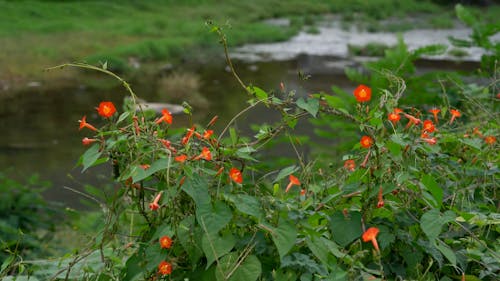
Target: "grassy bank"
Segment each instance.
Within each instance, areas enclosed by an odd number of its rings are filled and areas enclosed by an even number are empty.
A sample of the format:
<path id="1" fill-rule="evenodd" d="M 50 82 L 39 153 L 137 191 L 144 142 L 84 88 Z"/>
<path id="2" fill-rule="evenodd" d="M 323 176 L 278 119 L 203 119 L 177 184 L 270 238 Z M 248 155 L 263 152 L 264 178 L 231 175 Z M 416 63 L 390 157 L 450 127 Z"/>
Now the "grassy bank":
<path id="1" fill-rule="evenodd" d="M 209 33 L 203 22 L 210 18 L 220 24 L 228 23 L 232 28 L 227 31 L 230 45 L 237 45 L 252 42 L 264 42 L 284 40 L 297 33 L 304 25 L 313 24 L 318 15 L 329 13 L 342 14 L 344 19 L 362 22 L 369 22 L 390 17 L 403 17 L 414 13 L 439 14 L 444 8 L 426 1 L 408 0 L 376 0 L 368 1 L 318 0 L 314 1 L 292 0 L 261 0 L 251 1 L 227 0 L 223 1 L 207 0 L 191 0 L 183 1 L 161 0 L 140 1 L 128 0 L 120 1 L 0 1 L 0 61 L 2 66 L 0 76 L 0 86 L 9 84 L 10 88 L 28 81 L 50 79 L 60 75 L 73 76 L 72 72 L 44 74 L 41 70 L 46 67 L 73 61 L 85 61 L 93 64 L 105 61 L 116 71 L 127 71 L 131 61 L 147 62 L 158 61 L 201 60 L 211 55 L 211 50 L 219 50 L 217 38 Z M 291 18 L 289 26 L 274 26 L 263 23 L 262 19 L 284 17 Z"/>

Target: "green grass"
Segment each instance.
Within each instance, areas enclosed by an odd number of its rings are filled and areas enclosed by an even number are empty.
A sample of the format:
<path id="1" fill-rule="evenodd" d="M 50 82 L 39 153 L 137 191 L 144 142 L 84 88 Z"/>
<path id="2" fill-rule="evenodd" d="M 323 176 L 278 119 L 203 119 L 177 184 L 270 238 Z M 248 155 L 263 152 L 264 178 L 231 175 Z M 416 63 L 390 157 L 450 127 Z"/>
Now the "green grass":
<path id="1" fill-rule="evenodd" d="M 293 0 L 259 0 L 251 1 L 229 0 L 222 1 L 210 0 L 158 0 L 140 1 L 134 0 L 82 1 L 11 1 L 0 0 L 0 59 L 2 65 L 0 80 L 27 79 L 40 78 L 43 68 L 71 61 L 85 61 L 91 63 L 107 61 L 113 70 L 126 71 L 128 57 L 138 58 L 141 62 L 165 60 L 172 61 L 183 59 L 192 60 L 211 56 L 210 50 L 220 50 L 216 36 L 209 33 L 204 23 L 208 19 L 214 20 L 217 24 L 224 26 L 231 46 L 254 42 L 267 42 L 285 40 L 297 33 L 305 25 L 313 26 L 319 15 L 331 13 L 344 15 L 345 18 L 360 22 L 369 22 L 390 17 L 402 17 L 417 13 L 439 13 L 443 8 L 428 1 L 406 0 L 355 0 L 351 1 L 339 0 L 317 0 L 313 1 Z M 286 27 L 263 24 L 262 19 L 287 17 L 292 19 L 290 26 Z"/>

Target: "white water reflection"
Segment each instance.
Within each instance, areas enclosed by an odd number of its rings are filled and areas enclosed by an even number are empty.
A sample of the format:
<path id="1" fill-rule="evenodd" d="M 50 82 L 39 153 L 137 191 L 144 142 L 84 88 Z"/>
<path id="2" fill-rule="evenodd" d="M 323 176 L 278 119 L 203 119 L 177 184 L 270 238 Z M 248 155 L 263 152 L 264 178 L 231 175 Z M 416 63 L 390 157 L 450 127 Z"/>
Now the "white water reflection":
<path id="1" fill-rule="evenodd" d="M 369 43 L 382 43 L 391 46 L 397 44 L 399 34 L 387 32 L 370 32 L 358 31 L 355 27 L 348 30 L 342 29 L 339 22 L 333 22 L 329 26 L 319 27 L 318 34 L 311 34 L 304 32 L 300 32 L 299 34 L 287 41 L 275 43 L 255 44 L 246 45 L 237 49 L 232 53 L 232 57 L 249 62 L 261 61 L 288 60 L 294 59 L 300 55 L 327 56 L 345 58 L 349 57 L 348 49 L 348 45 L 352 45 L 363 46 Z M 471 29 L 464 27 L 458 27 L 451 29 L 418 29 L 402 32 L 401 35 L 410 50 L 433 44 L 442 44 L 447 46 L 448 50 L 455 49 L 448 40 L 449 36 L 461 39 L 467 39 L 471 33 Z M 429 58 L 439 60 L 479 61 L 484 53 L 483 49 L 475 47 L 468 48 L 460 48 L 460 50 L 465 51 L 468 55 L 458 58 L 447 53 Z M 494 41 L 500 41 L 500 33 L 492 39 Z"/>

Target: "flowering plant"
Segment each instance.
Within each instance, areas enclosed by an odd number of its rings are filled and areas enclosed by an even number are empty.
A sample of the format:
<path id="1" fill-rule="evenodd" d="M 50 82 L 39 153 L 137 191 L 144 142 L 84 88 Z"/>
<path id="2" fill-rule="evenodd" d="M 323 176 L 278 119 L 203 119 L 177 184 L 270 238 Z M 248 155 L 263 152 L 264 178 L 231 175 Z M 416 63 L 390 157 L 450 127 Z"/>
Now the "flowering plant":
<path id="1" fill-rule="evenodd" d="M 258 87 L 245 85 L 227 58 L 231 72 L 249 96 L 250 108 L 261 105 L 277 110 L 283 118 L 270 129 L 263 125 L 253 140 L 240 137 L 231 122 L 219 133 L 214 127 L 217 118 L 179 129 L 174 128 L 177 119 L 165 108 L 158 118 L 155 113 L 141 110 L 135 94 L 125 81 L 105 69 L 81 64 L 70 65 L 102 71 L 120 79 L 131 96 L 132 105 L 119 112 L 113 104 L 105 104 L 100 115 L 108 122 L 98 130 L 83 115 L 78 128 L 90 134 L 81 142 L 90 146 L 82 156 L 80 162 L 84 170 L 106 162 L 112 164 L 117 187 L 110 204 L 105 210 L 106 223 L 89 250 L 76 255 L 54 274 L 52 278 L 80 279 L 83 275 L 90 280 L 246 280 L 349 280 L 424 279 L 435 280 L 450 278 L 493 280 L 498 272 L 498 211 L 497 189 L 499 152 L 496 138 L 499 134 L 498 113 L 494 113 L 494 89 L 486 87 L 479 91 L 471 85 L 463 88 L 462 99 L 475 101 L 457 109 L 446 102 L 437 107 L 408 105 L 399 101 L 405 93 L 405 81 L 394 76 L 385 77 L 388 88 L 359 85 L 351 94 L 337 90 L 335 94 L 319 93 L 297 98 L 280 83 L 278 92 L 265 91 Z M 352 146 L 343 157 L 329 158 L 337 165 L 327 165 L 297 157 L 295 164 L 285 167 L 259 166 L 260 153 L 264 145 L 281 133 L 292 133 L 298 119 L 306 117 L 316 120 L 338 120 L 355 125 L 356 131 Z M 479 122 L 473 112 L 493 117 L 486 121 L 481 120 L 481 129 L 469 126 Z M 225 36 L 220 28 L 212 25 L 212 31 L 218 33 L 226 50 Z M 480 214 L 477 207 L 487 210 Z"/>
<path id="2" fill-rule="evenodd" d="M 261 171 L 252 168 L 257 145 L 268 138 L 262 137 L 250 145 L 233 137 L 225 139 L 211 128 L 216 121 L 212 120 L 205 126 L 194 124 L 184 131 L 174 130 L 175 118 L 164 108 L 159 118 L 140 111 L 131 110 L 120 113 L 117 119 L 109 119 L 109 124 L 97 130 L 83 116 L 80 127 L 95 135 L 83 140 L 97 140 L 81 158 L 84 169 L 108 160 L 113 164 L 116 180 L 121 186 L 116 195 L 120 212 L 128 212 L 131 237 L 136 237 L 125 252 L 128 258 L 118 274 L 124 280 L 154 279 L 168 276 L 172 280 L 206 278 L 218 280 L 255 280 L 259 279 L 292 280 L 309 276 L 346 279 L 361 275 L 384 279 L 394 276 L 419 276 L 420 265 L 464 275 L 470 264 L 461 260 L 469 244 L 468 240 L 474 228 L 468 227 L 473 221 L 470 211 L 454 202 L 463 200 L 480 185 L 486 201 L 495 192 L 494 183 L 483 178 L 459 179 L 460 167 L 466 164 L 467 170 L 488 169 L 491 162 L 477 162 L 478 157 L 485 160 L 497 157 L 491 154 L 497 145 L 493 126 L 486 137 L 477 128 L 471 133 L 462 130 L 462 114 L 458 109 L 434 108 L 424 111 L 413 107 L 396 107 L 401 94 L 361 87 L 372 98 L 359 100 L 359 86 L 352 95 L 357 110 L 354 114 L 338 109 L 338 100 L 324 93 L 311 95 L 308 99 L 272 96 L 257 87 L 245 87 L 249 94 L 260 102 L 277 109 L 288 108 L 282 124 L 292 129 L 287 120 L 308 116 L 320 118 L 324 115 L 333 115 L 357 123 L 362 130 L 360 142 L 336 173 L 329 173 L 303 162 L 278 170 L 277 177 L 268 177 L 274 171 Z M 405 266 L 405 271 L 391 266 L 395 261 Z M 460 184 L 467 184 L 466 192 L 461 190 Z M 371 242 L 371 247 L 360 242 Z M 107 244 L 103 238 L 101 248 Z M 381 103 L 374 107 L 377 98 Z M 453 160 L 443 155 L 453 155 Z"/>

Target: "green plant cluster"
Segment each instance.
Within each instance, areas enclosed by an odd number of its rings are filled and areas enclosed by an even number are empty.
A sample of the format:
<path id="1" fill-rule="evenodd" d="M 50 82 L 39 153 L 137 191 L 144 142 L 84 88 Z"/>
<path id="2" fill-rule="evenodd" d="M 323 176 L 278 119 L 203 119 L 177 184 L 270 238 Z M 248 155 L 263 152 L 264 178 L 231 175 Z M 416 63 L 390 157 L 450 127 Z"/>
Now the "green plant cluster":
<path id="1" fill-rule="evenodd" d="M 48 204 L 41 194 L 50 184 L 43 181 L 36 175 L 27 178 L 25 182 L 18 181 L 10 178 L 5 173 L 0 173 L 0 257 L 1 271 L 10 271 L 9 264 L 18 261 L 18 257 L 31 257 L 43 254 L 43 243 L 49 240 L 56 226 L 54 218 L 58 213 L 54 207 Z"/>
<path id="2" fill-rule="evenodd" d="M 249 107 L 237 115 L 218 134 L 213 128 L 217 118 L 181 129 L 173 129 L 176 119 L 166 108 L 160 115 L 139 108 L 135 94 L 127 83 L 106 68 L 80 64 L 65 65 L 100 71 L 118 79 L 131 94 L 122 110 L 117 110 L 111 102 L 100 103 L 97 113 L 108 122 L 102 128 L 96 128 L 83 116 L 79 127 L 90 135 L 81 142 L 89 147 L 79 160 L 84 170 L 107 162 L 113 167 L 116 190 L 103 209 L 105 224 L 94 237 L 90 247 L 56 261 L 36 261 L 30 269 L 31 279 L 23 275 L 24 280 L 246 280 L 496 280 L 500 271 L 498 180 L 500 176 L 499 161 L 498 86 L 497 67 L 493 73 L 493 83 L 484 85 L 456 80 L 461 76 L 453 75 L 452 92 L 446 83 L 439 84 L 441 96 L 430 104 L 411 104 L 409 99 L 403 103 L 405 96 L 414 96 L 411 77 L 415 76 L 413 62 L 421 55 L 440 51 L 439 45 L 409 52 L 402 42 L 396 49 L 387 50 L 384 58 L 369 65 L 369 75 L 349 70 L 351 77 L 366 81 L 351 94 L 335 89 L 334 93 L 314 93 L 306 97 L 298 97 L 282 83 L 278 91 L 266 91 L 256 86 L 247 86 L 237 74 L 228 55 L 226 38 L 221 27 L 212 26 L 211 31 L 219 35 L 232 73 L 249 97 Z M 351 129 L 351 146 L 339 156 L 328 156 L 336 165 L 328 166 L 319 161 L 306 161 L 299 151 L 300 143 L 294 137 L 294 130 L 301 118 L 310 118 L 316 126 L 328 124 L 332 119 Z M 260 105 L 280 113 L 280 122 L 260 126 L 254 139 L 241 136 L 233 123 Z M 286 135 L 297 154 L 294 165 L 284 166 L 266 165 L 265 146 L 280 135 Z M 193 109 L 185 103 L 185 113 L 190 116 Z M 458 5 L 457 13 L 466 11 Z M 438 82 L 430 81 L 422 87 Z M 485 41 L 475 41 L 481 46 Z"/>

